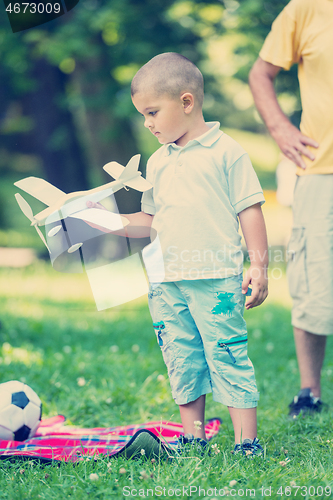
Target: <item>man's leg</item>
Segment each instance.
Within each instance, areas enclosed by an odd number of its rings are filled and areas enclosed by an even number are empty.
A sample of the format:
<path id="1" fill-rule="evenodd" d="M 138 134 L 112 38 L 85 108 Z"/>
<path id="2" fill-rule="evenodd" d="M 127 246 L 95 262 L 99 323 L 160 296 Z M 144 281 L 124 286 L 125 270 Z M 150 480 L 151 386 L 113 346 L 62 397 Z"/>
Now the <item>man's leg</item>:
<path id="1" fill-rule="evenodd" d="M 316 335 L 298 328 L 294 327 L 294 335 L 297 358 L 300 373 L 301 389 L 306 388 L 310 388 L 314 397 L 321 397 L 321 388 L 320 384 L 321 374 L 325 353 L 326 341 L 327 337 L 324 335 Z"/>

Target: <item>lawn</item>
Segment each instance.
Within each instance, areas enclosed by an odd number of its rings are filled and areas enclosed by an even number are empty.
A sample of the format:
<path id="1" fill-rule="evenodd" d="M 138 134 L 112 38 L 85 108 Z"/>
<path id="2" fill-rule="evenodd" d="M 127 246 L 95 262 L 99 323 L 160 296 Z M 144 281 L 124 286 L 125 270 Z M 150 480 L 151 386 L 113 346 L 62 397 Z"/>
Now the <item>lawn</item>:
<path id="1" fill-rule="evenodd" d="M 314 417 L 290 421 L 286 417 L 287 407 L 298 388 L 298 374 L 290 324 L 290 303 L 283 270 L 281 278 L 276 272 L 271 281 L 271 295 L 264 305 L 245 314 L 249 330 L 250 356 L 254 364 L 261 396 L 258 414 L 260 440 L 265 449 L 265 457 L 251 460 L 233 455 L 232 428 L 227 410 L 208 397 L 206 418 L 219 416 L 223 421 L 220 432 L 213 442 L 218 445 L 214 454 L 203 458 L 192 457 L 171 462 L 152 462 L 144 457 L 138 460 L 102 459 L 80 463 L 42 466 L 33 462 L 0 461 L 0 499 L 115 499 L 135 496 L 161 498 L 220 498 L 223 494 L 235 498 L 333 498 L 333 452 L 332 409 Z M 0 277 L 0 381 L 19 379 L 33 387 L 43 401 L 44 418 L 62 413 L 67 416 L 68 423 L 82 427 L 105 426 L 137 423 L 158 419 L 180 421 L 178 411 L 171 397 L 166 371 L 152 326 L 145 298 L 98 313 L 95 306 L 86 276 L 59 274 L 47 263 L 37 262 L 24 269 L 1 269 Z M 332 346 L 329 342 L 323 377 L 323 399 L 328 402 L 333 400 L 333 373 Z"/>

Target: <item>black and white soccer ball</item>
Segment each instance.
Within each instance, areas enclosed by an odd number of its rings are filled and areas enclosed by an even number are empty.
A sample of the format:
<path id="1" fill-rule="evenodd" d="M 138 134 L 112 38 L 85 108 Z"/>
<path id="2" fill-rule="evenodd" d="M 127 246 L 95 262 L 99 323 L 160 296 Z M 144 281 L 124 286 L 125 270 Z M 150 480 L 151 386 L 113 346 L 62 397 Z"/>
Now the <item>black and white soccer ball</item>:
<path id="1" fill-rule="evenodd" d="M 27 385 L 22 382 L 16 381 L 11 381 L 0 384 L 0 439 L 7 440 L 23 441 L 33 437 L 36 432 L 41 420 L 42 410 L 42 406 L 41 401 L 37 394 Z"/>

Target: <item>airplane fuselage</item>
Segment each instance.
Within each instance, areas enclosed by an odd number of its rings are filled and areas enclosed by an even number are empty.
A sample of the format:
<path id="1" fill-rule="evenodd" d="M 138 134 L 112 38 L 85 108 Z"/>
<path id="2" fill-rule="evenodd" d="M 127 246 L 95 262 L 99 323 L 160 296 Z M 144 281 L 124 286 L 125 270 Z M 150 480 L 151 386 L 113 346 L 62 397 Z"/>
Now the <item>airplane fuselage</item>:
<path id="1" fill-rule="evenodd" d="M 79 211 L 87 208 L 86 204 L 88 200 L 86 198 L 90 195 L 94 198 L 90 201 L 99 201 L 125 187 L 123 182 L 118 179 L 104 185 L 89 190 L 70 193 L 63 196 L 54 204 L 35 215 L 34 218 L 38 223 L 38 225 L 44 225 L 47 218 L 58 211 L 58 213 L 52 220 L 59 220 Z M 79 199 L 84 198 L 81 203 L 73 204 L 73 206 L 68 209 L 65 208 L 69 203 Z M 141 176 L 141 172 L 137 172 L 137 175 L 133 176 L 133 179 Z M 106 192 L 104 197 L 102 192 Z M 99 196 L 95 196 L 98 192 Z"/>

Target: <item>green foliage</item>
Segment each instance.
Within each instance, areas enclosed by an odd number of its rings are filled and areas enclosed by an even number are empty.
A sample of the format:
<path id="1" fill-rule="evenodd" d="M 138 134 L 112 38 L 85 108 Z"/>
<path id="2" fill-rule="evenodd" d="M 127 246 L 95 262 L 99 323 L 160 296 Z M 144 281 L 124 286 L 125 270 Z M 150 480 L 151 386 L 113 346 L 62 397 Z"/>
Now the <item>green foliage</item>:
<path id="1" fill-rule="evenodd" d="M 275 19 L 288 2 L 290 0 L 285 0 L 273 2 L 265 0 L 247 0 L 240 2 L 230 2 L 239 4 L 226 20 L 225 27 L 228 33 L 237 34 L 238 38 L 233 51 L 236 58 L 241 61 L 233 75 L 236 80 L 247 82 L 250 69 L 257 58 L 263 43 L 270 30 L 272 24 Z M 278 94 L 284 93 L 295 96 L 295 101 L 291 110 L 285 110 L 292 120 L 298 125 L 301 107 L 297 77 L 297 67 L 293 66 L 289 72 L 281 71 L 276 82 L 276 89 Z"/>
<path id="2" fill-rule="evenodd" d="M 147 0 L 140 2 L 133 0 L 82 0 L 71 12 L 47 24 L 12 35 L 5 17 L 0 20 L 0 89 L 6 98 L 2 106 L 3 120 L 0 125 L 3 135 L 0 142 L 6 161 L 6 169 L 15 170 L 20 175 L 15 158 L 16 153 L 40 160 L 39 155 L 43 157 L 43 167 L 49 177 L 59 178 L 58 184 L 68 185 L 68 177 L 55 165 L 64 164 L 64 169 L 70 170 L 74 184 L 84 183 L 84 162 L 90 168 L 89 180 L 96 176 L 92 170 L 113 159 L 125 163 L 132 154 L 142 151 L 147 160 L 146 148 L 142 146 L 134 124 L 136 112 L 131 102 L 129 88 L 131 79 L 139 67 L 156 54 L 167 51 L 181 52 L 199 65 L 204 73 L 206 85 L 205 115 L 207 120 L 218 119 L 222 126 L 256 131 L 264 129 L 254 113 L 252 99 L 247 84 L 248 74 L 274 19 L 288 1 L 269 2 L 265 0 L 224 1 L 208 0 L 197 2 L 189 0 Z M 277 89 L 282 96 L 286 111 L 296 123 L 299 118 L 300 106 L 295 68 L 288 72 L 282 72 L 277 81 Z M 44 114 L 49 130 L 41 144 L 34 141 L 43 126 L 33 104 L 38 96 L 47 98 L 55 104 L 53 110 L 46 108 Z M 76 160 L 70 149 L 76 136 L 83 157 Z M 53 89 L 42 85 L 50 79 L 59 81 Z M 36 161 L 28 161 L 29 172 L 36 174 Z M 54 165 L 48 165 L 55 149 L 59 155 Z M 57 118 L 57 109 L 61 112 Z M 47 154 L 42 154 L 43 147 Z"/>
<path id="3" fill-rule="evenodd" d="M 69 110 L 73 116 L 79 136 L 88 138 L 88 157 L 100 166 L 100 162 L 112 159 L 125 160 L 138 149 L 129 125 L 132 116 L 136 113 L 130 99 L 129 84 L 134 74 L 141 65 L 158 53 L 166 51 L 177 51 L 189 56 L 195 62 L 199 62 L 201 56 L 198 45 L 202 37 L 213 31 L 219 23 L 224 9 L 217 0 L 204 1 L 200 3 L 154 0 L 142 2 L 118 0 L 96 2 L 87 0 L 81 2 L 69 14 L 44 25 L 14 35 L 9 32 L 6 20 L 0 21 L 0 36 L 2 40 L 0 75 L 7 99 L 7 110 L 16 103 L 32 100 L 29 92 L 38 90 L 44 77 L 40 72 L 35 73 L 34 69 L 38 61 L 44 61 L 45 72 L 48 66 L 58 68 L 66 82 L 65 89 L 59 88 L 54 96 L 50 88 L 49 99 L 55 99 L 59 108 Z M 34 111 L 21 106 L 21 111 L 17 114 L 22 134 L 24 121 L 30 118 L 32 135 L 36 133 Z M 55 131 L 47 147 L 52 148 L 55 143 L 64 149 L 63 142 L 64 123 L 56 126 Z M 7 130 L 10 125 L 7 118 Z"/>

